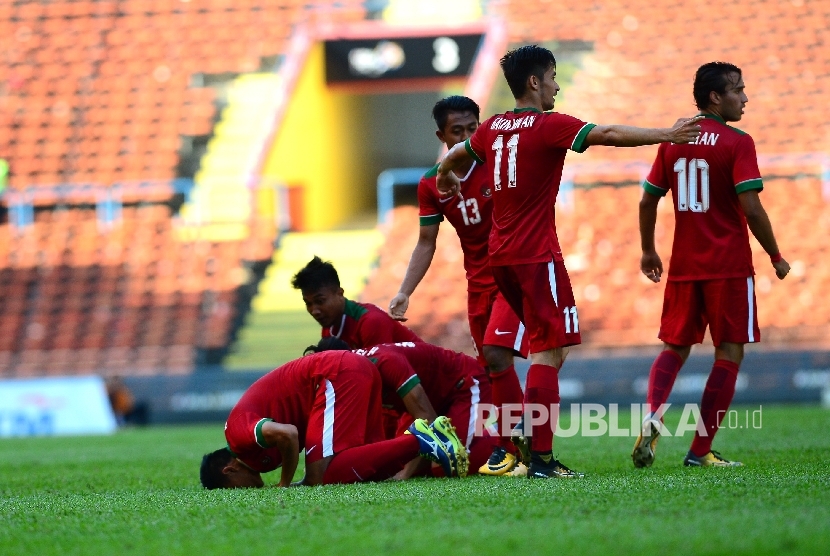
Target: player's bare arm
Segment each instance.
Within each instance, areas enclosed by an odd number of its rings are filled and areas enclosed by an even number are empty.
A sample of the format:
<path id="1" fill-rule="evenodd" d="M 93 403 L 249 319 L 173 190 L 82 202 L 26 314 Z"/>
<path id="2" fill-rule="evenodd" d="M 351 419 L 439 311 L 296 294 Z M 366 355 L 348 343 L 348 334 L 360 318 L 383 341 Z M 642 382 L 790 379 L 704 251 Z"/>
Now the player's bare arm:
<path id="1" fill-rule="evenodd" d="M 471 162 L 472 158 L 467 151 L 464 143 L 458 143 L 449 150 L 440 163 L 437 169 L 437 177 L 436 184 L 438 191 L 444 196 L 457 195 L 460 190 L 460 180 L 453 170 Z"/>
<path id="2" fill-rule="evenodd" d="M 428 398 L 426 393 L 422 385 L 418 384 L 411 389 L 402 399 L 408 413 L 416 419 L 425 419 L 431 423 L 437 418 L 437 414 Z"/>
<path id="3" fill-rule="evenodd" d="M 425 275 L 431 264 L 436 249 L 439 223 L 426 226 L 421 226 L 417 243 L 412 254 L 403 280 L 398 293 L 391 301 L 389 307 L 389 314 L 393 319 L 404 322 L 408 319 L 404 316 L 408 308 L 409 298 Z"/>
<path id="4" fill-rule="evenodd" d="M 632 126 L 616 125 L 597 125 L 587 134 L 585 142 L 589 146 L 594 145 L 623 147 L 632 147 L 669 142 L 679 144 L 694 142 L 698 137 L 700 130 L 699 122 L 704 116 L 696 116 L 691 118 L 679 119 L 672 128 L 641 128 Z"/>
<path id="5" fill-rule="evenodd" d="M 290 486 L 298 465 L 299 455 L 299 437 L 297 427 L 291 424 L 279 423 L 271 421 L 266 421 L 263 425 L 261 430 L 264 439 L 268 446 L 277 448 L 280 452 L 282 459 L 281 478 L 278 486 L 285 487 Z"/>
<path id="6" fill-rule="evenodd" d="M 784 280 L 790 269 L 790 265 L 781 256 L 772 228 L 769 218 L 762 204 L 757 190 L 749 190 L 739 194 L 739 200 L 750 230 L 769 256 L 778 278 Z"/>
<path id="7" fill-rule="evenodd" d="M 639 225 L 641 241 L 642 255 L 640 264 L 642 272 L 653 282 L 657 283 L 660 281 L 663 270 L 662 262 L 656 251 L 654 236 L 657 214 L 657 208 L 661 197 L 652 194 L 644 190 L 639 206 Z"/>

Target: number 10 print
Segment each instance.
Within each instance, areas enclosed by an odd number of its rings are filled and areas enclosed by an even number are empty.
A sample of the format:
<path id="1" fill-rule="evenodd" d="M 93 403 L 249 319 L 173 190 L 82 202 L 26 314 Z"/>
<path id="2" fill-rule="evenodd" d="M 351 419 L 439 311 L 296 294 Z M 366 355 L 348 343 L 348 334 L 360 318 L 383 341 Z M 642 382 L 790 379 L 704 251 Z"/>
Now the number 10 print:
<path id="1" fill-rule="evenodd" d="M 710 206 L 709 191 L 709 165 L 704 159 L 692 159 L 688 161 L 688 173 L 687 169 L 686 158 L 679 158 L 674 165 L 674 171 L 678 176 L 677 199 L 678 211 L 706 212 Z"/>

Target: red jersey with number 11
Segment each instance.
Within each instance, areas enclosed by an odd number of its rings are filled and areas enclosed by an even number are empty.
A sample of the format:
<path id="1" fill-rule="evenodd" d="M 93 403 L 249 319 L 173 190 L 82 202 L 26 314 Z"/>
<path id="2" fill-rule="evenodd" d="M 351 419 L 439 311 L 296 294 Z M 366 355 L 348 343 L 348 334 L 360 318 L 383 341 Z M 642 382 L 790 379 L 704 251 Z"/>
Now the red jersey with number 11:
<path id="1" fill-rule="evenodd" d="M 478 161 L 486 161 L 486 168 L 493 181 L 493 224 L 489 240 L 490 265 L 497 266 L 537 263 L 563 259 L 556 232 L 554 206 L 560 183 L 565 157 L 568 149 L 581 153 L 586 149 L 585 138 L 594 126 L 565 114 L 540 112 L 532 107 L 493 116 L 480 125 L 472 137 L 465 142 L 468 153 Z"/>
<path id="2" fill-rule="evenodd" d="M 700 122 L 701 131 L 696 143 L 684 144 L 661 143 L 651 170 L 643 186 L 648 193 L 661 196 L 672 190 L 676 224 L 667 280 L 701 280 L 746 277 L 754 274 L 746 220 L 737 195 L 746 191 L 763 189 L 754 143 L 750 135 L 729 126 L 721 119 L 712 115 L 706 115 Z"/>

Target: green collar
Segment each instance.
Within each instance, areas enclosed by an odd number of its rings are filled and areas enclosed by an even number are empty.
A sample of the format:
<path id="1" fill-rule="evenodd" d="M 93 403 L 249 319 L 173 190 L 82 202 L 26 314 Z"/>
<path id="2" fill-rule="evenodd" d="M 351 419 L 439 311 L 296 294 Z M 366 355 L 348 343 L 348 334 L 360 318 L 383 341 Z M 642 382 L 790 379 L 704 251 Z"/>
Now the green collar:
<path id="1" fill-rule="evenodd" d="M 727 125 L 725 121 L 719 116 L 714 114 L 706 113 L 699 114 L 705 118 L 713 119 L 725 125 Z"/>
<path id="2" fill-rule="evenodd" d="M 512 112 L 516 113 L 531 112 L 535 112 L 541 114 L 542 112 L 534 107 L 526 107 L 524 108 L 515 108 Z"/>

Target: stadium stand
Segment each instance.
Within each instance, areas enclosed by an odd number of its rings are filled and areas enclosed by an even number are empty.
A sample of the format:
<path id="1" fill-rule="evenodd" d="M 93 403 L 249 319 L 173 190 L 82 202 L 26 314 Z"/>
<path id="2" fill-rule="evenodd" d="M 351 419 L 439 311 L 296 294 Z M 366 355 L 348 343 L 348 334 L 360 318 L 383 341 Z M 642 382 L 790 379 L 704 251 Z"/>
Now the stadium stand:
<path id="1" fill-rule="evenodd" d="M 363 3 L 351 0 L 316 7 L 294 0 L 263 3 L 250 0 L 214 0 L 194 2 L 88 0 L 44 2 L 16 2 L 0 1 L 0 33 L 3 37 L 3 82 L 0 91 L 0 155 L 9 162 L 9 178 L 0 212 L 0 377 L 101 372 L 108 374 L 155 374 L 191 372 L 200 362 L 209 362 L 226 350 L 246 299 L 239 289 L 250 277 L 250 262 L 271 259 L 275 226 L 251 213 L 251 195 L 236 161 L 240 126 L 256 131 L 251 110 L 266 111 L 267 90 L 279 82 L 275 72 L 295 24 L 303 21 L 322 24 L 363 19 Z M 257 156 L 256 140 L 263 140 L 263 130 L 248 135 L 248 160 Z M 207 157 L 187 152 L 194 143 L 206 140 Z M 227 193 L 244 195 L 231 204 Z"/>
<path id="2" fill-rule="evenodd" d="M 216 349 L 225 345 L 235 316 L 237 288 L 242 280 L 239 242 L 178 241 L 175 234 L 167 205 L 124 206 L 121 225 L 102 232 L 93 209 L 39 210 L 33 225 L 20 236 L 8 225 L 0 226 L 3 244 L 15 247 L 0 254 L 0 284 L 3 294 L 0 316 L 3 331 L 0 347 L 0 376 L 21 376 L 98 371 L 121 375 L 132 370 L 132 374 L 180 373 L 193 371 L 199 349 Z"/>

